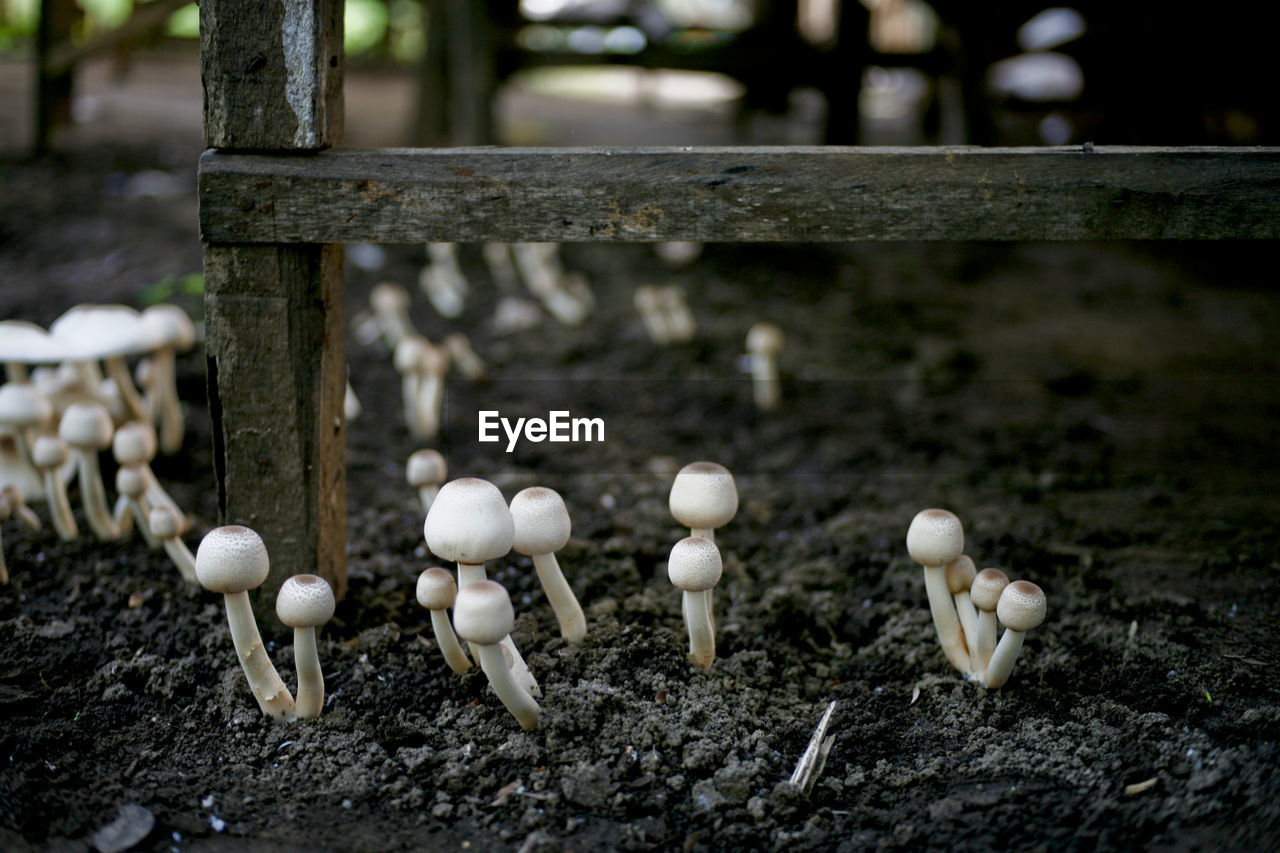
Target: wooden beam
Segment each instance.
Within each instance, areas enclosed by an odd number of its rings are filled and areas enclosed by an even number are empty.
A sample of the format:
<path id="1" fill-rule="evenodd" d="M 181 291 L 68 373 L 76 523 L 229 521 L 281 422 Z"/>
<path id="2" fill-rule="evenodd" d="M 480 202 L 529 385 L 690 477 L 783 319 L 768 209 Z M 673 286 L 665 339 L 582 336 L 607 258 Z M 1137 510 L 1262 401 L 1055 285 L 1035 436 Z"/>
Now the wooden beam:
<path id="1" fill-rule="evenodd" d="M 201 226 L 206 240 L 246 242 L 604 241 L 635 242 L 668 240 L 761 241 L 1209 239 L 1280 237 L 1280 148 L 1099 148 L 1087 147 L 1022 149 L 825 147 L 544 149 L 510 148 L 336 150 L 292 158 L 206 153 L 200 162 Z"/>
<path id="2" fill-rule="evenodd" d="M 279 241 L 291 245 L 243 245 L 247 242 L 208 236 L 204 248 L 209 396 L 214 425 L 221 522 L 250 525 L 263 537 L 271 557 L 271 575 L 253 598 L 260 617 L 271 614 L 276 591 L 287 576 L 307 571 L 327 578 L 340 598 L 345 590 L 345 497 L 343 399 L 345 377 L 341 248 L 326 241 Z M 206 144 L 215 148 L 249 150 L 268 160 L 340 143 L 342 131 L 342 0 L 202 0 L 201 5 L 201 48 Z"/>

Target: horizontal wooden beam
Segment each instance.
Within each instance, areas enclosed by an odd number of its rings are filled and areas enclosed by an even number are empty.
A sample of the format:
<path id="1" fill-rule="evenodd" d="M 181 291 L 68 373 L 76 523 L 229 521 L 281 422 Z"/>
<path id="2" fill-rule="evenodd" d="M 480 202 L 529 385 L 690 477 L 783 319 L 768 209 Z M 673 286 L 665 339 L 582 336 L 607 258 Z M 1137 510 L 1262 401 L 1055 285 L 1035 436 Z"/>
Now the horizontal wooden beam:
<path id="1" fill-rule="evenodd" d="M 834 241 L 1280 238 L 1280 148 L 1115 148 L 1087 146 L 1025 149 L 788 147 L 718 148 L 487 148 L 332 150 L 304 156 L 204 153 L 200 167 L 201 226 L 205 241 L 219 243 L 414 243 L 432 241 Z"/>

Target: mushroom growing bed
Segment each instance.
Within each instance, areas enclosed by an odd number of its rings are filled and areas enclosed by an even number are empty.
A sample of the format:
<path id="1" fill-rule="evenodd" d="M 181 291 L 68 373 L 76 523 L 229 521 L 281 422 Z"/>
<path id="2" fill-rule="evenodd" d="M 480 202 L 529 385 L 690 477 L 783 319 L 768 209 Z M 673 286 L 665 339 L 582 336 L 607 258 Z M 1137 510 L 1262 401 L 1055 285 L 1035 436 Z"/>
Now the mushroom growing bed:
<path id="1" fill-rule="evenodd" d="M 387 247 L 382 269 L 347 268 L 348 364 L 364 413 L 348 426 L 348 593 L 316 640 L 326 685 L 321 716 L 284 724 L 260 712 L 234 656 L 220 596 L 187 588 L 163 550 L 92 539 L 73 484 L 79 539 L 62 543 L 46 523 L 39 535 L 7 520 L 0 529 L 12 582 L 0 589 L 0 847 L 7 850 L 626 849 L 1267 849 L 1280 837 L 1280 683 L 1274 639 L 1280 626 L 1280 444 L 1276 440 L 1279 305 L 1261 246 L 1115 245 L 709 246 L 698 263 L 672 272 L 646 246 L 565 246 L 562 260 L 591 284 L 596 304 L 587 322 L 570 328 L 544 314 L 537 328 L 498 335 L 491 322 L 497 295 L 478 246 L 463 246 L 457 258 L 473 289 L 460 318 L 444 320 L 416 287 L 425 247 Z M 404 480 L 407 458 L 425 442 L 409 436 L 391 352 L 356 332 L 374 286 L 387 279 L 411 288 L 411 319 L 433 342 L 463 330 L 488 368 L 488 382 L 449 375 L 439 440 L 451 477 L 484 477 L 510 498 L 538 485 L 563 495 L 573 532 L 556 557 L 587 618 L 585 640 L 565 641 L 529 557 L 513 552 L 485 567 L 509 591 L 517 619 L 511 634 L 541 687 L 539 728 L 524 732 L 475 667 L 458 676 L 443 659 L 415 586 L 424 568 L 448 565 L 426 550 L 420 494 Z M 199 266 L 192 199 L 110 196 L 111 175 L 144 167 L 152 153 L 122 149 L 4 169 L 0 206 L 0 316 L 47 324 L 77 302 L 139 303 L 140 285 Z M 1027 637 L 1006 685 L 988 690 L 950 666 L 936 639 L 921 571 L 904 542 L 913 516 L 943 506 L 963 521 L 967 555 L 1045 590 L 1048 615 Z M 733 471 L 740 507 L 715 533 L 724 571 L 714 592 L 715 660 L 708 671 L 690 665 L 679 592 L 667 579 L 666 558 L 689 530 L 672 517 L 667 500 L 677 470 L 704 459 Z M 155 474 L 195 522 L 190 548 L 218 521 L 200 347 L 176 361 L 188 432 L 181 452 L 154 460 Z M 478 442 L 478 410 L 514 419 L 561 411 L 605 421 L 603 442 Z M 654 346 L 632 301 L 637 286 L 682 285 L 698 326 L 692 342 Z M 778 408 L 759 411 L 744 357 L 748 329 L 766 319 L 785 332 Z M 826 760 L 807 794 L 787 782 L 831 702 Z M 259 623 L 269 657 L 294 690 L 293 630 L 272 620 Z"/>

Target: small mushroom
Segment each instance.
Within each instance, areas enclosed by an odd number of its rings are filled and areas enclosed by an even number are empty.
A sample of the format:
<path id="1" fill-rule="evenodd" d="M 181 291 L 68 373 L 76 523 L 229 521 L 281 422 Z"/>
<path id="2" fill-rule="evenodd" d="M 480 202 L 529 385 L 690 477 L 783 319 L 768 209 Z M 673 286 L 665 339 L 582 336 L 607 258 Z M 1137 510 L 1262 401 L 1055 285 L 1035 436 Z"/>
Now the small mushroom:
<path id="1" fill-rule="evenodd" d="M 316 645 L 316 630 L 332 619 L 336 604 L 333 592 L 327 581 L 315 574 L 299 574 L 290 577 L 282 584 L 276 599 L 277 616 L 284 625 L 294 628 L 294 653 L 297 678 L 296 713 L 301 720 L 320 716 L 324 701 L 324 681 Z"/>
<path id="2" fill-rule="evenodd" d="M 450 364 L 450 353 L 445 347 L 427 344 L 421 355 L 421 369 L 417 403 L 418 417 L 422 438 L 434 438 L 440 430 L 444 398 L 445 380 Z"/>
<path id="3" fill-rule="evenodd" d="M 959 519 L 951 512 L 941 509 L 927 509 L 918 513 L 911 522 L 907 535 L 907 548 L 912 558 L 923 566 L 926 589 L 935 628 L 939 641 L 949 661 L 961 672 L 967 673 L 971 671 L 969 655 L 961 632 L 956 610 L 945 577 L 945 566 L 961 555 L 964 545 L 963 528 Z"/>
<path id="4" fill-rule="evenodd" d="M 660 309 L 665 317 L 670 339 L 675 342 L 686 343 L 693 340 L 696 334 L 696 320 L 688 304 L 684 289 L 677 285 L 669 285 L 658 290 Z"/>
<path id="5" fill-rule="evenodd" d="M 1041 625 L 1046 615 L 1046 596 L 1039 586 L 1028 581 L 1019 580 L 1008 584 L 1000 595 L 997 610 L 998 619 L 1006 628 L 1000 639 L 983 674 L 983 682 L 989 688 L 999 688 L 1006 683 L 1023 644 L 1024 633 Z"/>
<path id="6" fill-rule="evenodd" d="M 251 691 L 263 712 L 272 717 L 288 720 L 296 717 L 296 705 L 267 654 L 257 627 L 247 591 L 263 584 L 269 573 L 269 558 L 265 545 L 255 531 L 239 525 L 228 525 L 212 529 L 204 538 L 197 549 L 195 567 L 199 583 L 209 591 L 223 594 L 232 640 Z"/>
<path id="7" fill-rule="evenodd" d="M 184 513 L 159 482 L 150 468 L 150 463 L 155 457 L 157 449 L 157 436 L 150 423 L 143 421 L 129 421 L 117 429 L 111 440 L 113 455 L 120 466 L 138 466 L 144 476 L 146 484 L 145 496 L 151 506 L 163 505 L 171 507 L 176 513 L 181 523 L 180 534 L 186 532 L 190 525 Z"/>
<path id="8" fill-rule="evenodd" d="M 558 620 L 562 636 L 571 642 L 580 642 L 586 634 L 585 617 L 581 607 L 559 566 L 555 553 L 567 544 L 571 531 L 571 521 L 563 500 L 556 491 L 543 487 L 529 487 L 516 494 L 509 505 L 514 524 L 513 549 L 532 558 L 540 582 Z"/>
<path id="9" fill-rule="evenodd" d="M 430 344 L 425 338 L 415 335 L 402 337 L 395 346 L 393 361 L 395 367 L 401 376 L 402 394 L 405 422 L 412 436 L 416 438 L 426 438 L 425 429 L 422 423 L 419 403 L 424 372 L 423 357 Z"/>
<path id="10" fill-rule="evenodd" d="M 715 462 L 699 461 L 684 466 L 675 477 L 669 497 L 669 509 L 679 523 L 689 527 L 691 536 L 699 536 L 715 543 L 715 529 L 728 523 L 737 514 L 738 498 L 734 478 L 727 468 Z M 705 595 L 707 612 L 714 615 L 712 593 L 709 588 Z"/>
<path id="11" fill-rule="evenodd" d="M 513 676 L 500 642 L 508 636 L 514 625 L 514 611 L 506 590 L 496 582 L 485 580 L 466 585 L 458 591 L 454 609 L 454 625 L 460 637 L 472 644 L 480 664 L 498 698 L 517 720 L 524 730 L 537 728 L 540 709 L 536 701 Z"/>
<path id="12" fill-rule="evenodd" d="M 406 465 L 406 479 L 410 486 L 417 490 L 424 512 L 429 512 L 432 504 L 441 486 L 447 478 L 447 465 L 445 459 L 438 451 L 431 449 L 420 449 L 411 454 Z"/>
<path id="13" fill-rule="evenodd" d="M 977 612 L 971 600 L 970 591 L 972 583 L 976 575 L 976 568 L 971 558 L 963 554 L 944 567 L 944 575 L 949 591 L 952 596 L 963 633 L 964 641 L 971 654 L 977 631 Z"/>
<path id="14" fill-rule="evenodd" d="M 472 664 L 459 643 L 449 620 L 447 610 L 454 606 L 457 595 L 457 585 L 452 575 L 447 570 L 433 567 L 423 571 L 417 580 L 416 593 L 418 603 L 430 611 L 433 631 L 442 654 L 450 667 L 458 675 L 470 670 Z"/>
<path id="15" fill-rule="evenodd" d="M 31 452 L 31 437 L 33 432 L 47 425 L 52 418 L 53 410 L 48 400 L 38 392 L 34 385 L 24 382 L 9 382 L 0 386 L 0 428 L 6 428 L 14 437 L 23 460 L 29 465 L 33 464 Z"/>
<path id="16" fill-rule="evenodd" d="M 65 441 L 55 434 L 45 434 L 36 438 L 32 448 L 32 459 L 41 476 L 53 526 L 60 539 L 70 541 L 78 537 L 78 528 L 70 506 L 65 482 L 61 472 L 69 457 L 69 451 Z"/>
<path id="17" fill-rule="evenodd" d="M 970 597 L 977 610 L 977 630 L 971 642 L 972 663 L 975 672 L 981 673 L 987 668 L 997 641 L 997 618 L 996 611 L 1001 594 L 1009 583 L 1009 579 L 1005 573 L 995 568 L 986 568 L 976 574 L 971 586 Z"/>
<path id="18" fill-rule="evenodd" d="M 776 358 L 783 348 L 785 341 L 784 333 L 773 323 L 761 322 L 754 325 L 749 329 L 746 341 L 746 348 L 750 357 L 751 371 L 753 379 L 753 397 L 758 408 L 767 411 L 777 408 L 781 398 L 779 375 Z"/>
<path id="19" fill-rule="evenodd" d="M 402 338 L 419 336 L 408 314 L 411 301 L 410 293 L 403 287 L 391 282 L 383 282 L 374 286 L 370 292 L 370 306 L 384 342 L 393 350 Z"/>
<path id="20" fill-rule="evenodd" d="M 131 531 L 135 520 L 138 528 L 149 548 L 158 548 L 162 544 L 150 528 L 150 516 L 151 504 L 146 495 L 147 477 L 142 465 L 122 465 L 117 468 L 115 481 L 116 489 L 119 494 L 113 514 L 113 518 L 123 535 Z"/>
<path id="21" fill-rule="evenodd" d="M 668 560 L 668 576 L 675 586 L 683 591 L 683 608 L 690 639 L 689 660 L 698 668 L 709 671 L 715 659 L 715 637 L 705 594 L 718 583 L 722 574 L 722 563 L 720 554 L 713 542 L 700 536 L 692 536 L 681 540 L 673 547 Z"/>
<path id="22" fill-rule="evenodd" d="M 188 351 L 195 344 L 196 332 L 190 318 L 182 308 L 171 304 L 157 304 L 144 309 L 141 315 L 142 324 L 149 329 L 158 341 L 150 358 L 153 374 L 150 384 L 153 390 L 148 405 L 150 419 L 157 425 L 159 450 L 167 455 L 176 454 L 181 448 L 185 431 L 185 424 L 176 382 L 175 353 Z"/>
<path id="23" fill-rule="evenodd" d="M 658 288 L 648 285 L 637 286 L 633 295 L 633 302 L 651 342 L 658 346 L 664 346 L 672 341 L 672 334 L 665 313 L 662 309 Z"/>
<path id="24" fill-rule="evenodd" d="M 168 505 L 157 505 L 150 508 L 146 528 L 162 543 L 167 554 L 178 569 L 184 580 L 194 584 L 200 583 L 195 570 L 195 559 L 181 538 L 183 520 L 179 513 Z"/>
<path id="25" fill-rule="evenodd" d="M 100 540 L 113 540 L 119 538 L 121 531 L 114 521 L 107 505 L 97 454 L 112 444 L 113 425 L 109 414 L 102 404 L 81 401 L 71 404 L 63 414 L 59 427 L 59 435 L 65 441 L 76 460 L 81 499 L 90 527 Z"/>
<path id="26" fill-rule="evenodd" d="M 454 332 L 444 336 L 443 343 L 453 363 L 466 379 L 478 381 L 485 379 L 487 372 L 486 366 L 475 351 L 468 337 L 463 332 Z"/>
<path id="27" fill-rule="evenodd" d="M 461 315 L 470 288 L 457 260 L 457 244 L 436 242 L 427 244 L 429 264 L 420 271 L 418 284 L 441 316 L 452 318 Z"/>

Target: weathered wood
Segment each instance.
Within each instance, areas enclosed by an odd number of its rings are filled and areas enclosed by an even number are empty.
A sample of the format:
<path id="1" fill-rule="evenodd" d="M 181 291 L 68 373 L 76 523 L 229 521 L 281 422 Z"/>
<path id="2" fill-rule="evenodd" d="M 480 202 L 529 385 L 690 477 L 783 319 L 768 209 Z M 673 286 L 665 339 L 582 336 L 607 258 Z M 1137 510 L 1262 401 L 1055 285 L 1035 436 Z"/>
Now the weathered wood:
<path id="1" fill-rule="evenodd" d="M 207 370 L 214 429 L 220 512 L 225 522 L 248 525 L 261 534 L 271 556 L 271 574 L 254 606 L 270 614 L 275 592 L 287 577 L 304 571 L 329 579 L 340 599 L 345 591 L 345 497 L 343 404 L 345 381 L 341 246 L 208 246 L 204 258 L 207 317 Z"/>
<path id="2" fill-rule="evenodd" d="M 204 128 L 206 145 L 216 148 L 250 150 L 315 150 L 341 143 L 342 125 L 342 3 L 334 0 L 204 0 L 200 3 L 202 75 L 204 87 Z"/>
<path id="3" fill-rule="evenodd" d="M 1280 237 L 1280 148 L 1030 148 L 1026 149 L 802 147 L 798 148 L 440 149 L 338 150 L 289 159 L 206 153 L 200 166 L 201 225 L 206 240 L 254 242 L 593 241 L 639 242 L 663 240 L 751 241 L 1196 239 Z"/>

